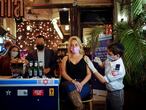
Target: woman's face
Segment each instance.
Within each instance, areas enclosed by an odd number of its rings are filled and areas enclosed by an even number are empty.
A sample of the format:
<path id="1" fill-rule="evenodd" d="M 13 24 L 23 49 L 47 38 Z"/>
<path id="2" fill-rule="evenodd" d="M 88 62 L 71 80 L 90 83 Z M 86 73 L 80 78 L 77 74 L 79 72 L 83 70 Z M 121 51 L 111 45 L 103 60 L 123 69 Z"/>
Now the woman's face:
<path id="1" fill-rule="evenodd" d="M 15 47 L 11 49 L 11 57 L 13 58 L 17 57 L 19 53 L 19 49 L 16 47 Z"/>
<path id="2" fill-rule="evenodd" d="M 11 53 L 13 51 L 14 52 L 18 52 L 19 50 L 19 49 L 15 47 L 11 49 Z"/>
<path id="3" fill-rule="evenodd" d="M 76 40 L 72 40 L 71 42 L 70 49 L 73 54 L 78 54 L 80 50 L 80 47 L 77 41 Z"/>

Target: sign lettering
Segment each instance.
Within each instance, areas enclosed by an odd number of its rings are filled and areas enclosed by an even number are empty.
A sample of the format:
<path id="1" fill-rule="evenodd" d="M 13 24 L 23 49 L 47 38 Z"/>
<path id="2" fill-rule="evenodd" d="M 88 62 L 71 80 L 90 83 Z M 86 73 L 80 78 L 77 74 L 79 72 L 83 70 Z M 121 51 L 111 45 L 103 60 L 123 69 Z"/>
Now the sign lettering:
<path id="1" fill-rule="evenodd" d="M 0 17 L 4 17 L 13 18 L 14 17 L 15 18 L 24 17 L 24 0 L 0 0 Z"/>

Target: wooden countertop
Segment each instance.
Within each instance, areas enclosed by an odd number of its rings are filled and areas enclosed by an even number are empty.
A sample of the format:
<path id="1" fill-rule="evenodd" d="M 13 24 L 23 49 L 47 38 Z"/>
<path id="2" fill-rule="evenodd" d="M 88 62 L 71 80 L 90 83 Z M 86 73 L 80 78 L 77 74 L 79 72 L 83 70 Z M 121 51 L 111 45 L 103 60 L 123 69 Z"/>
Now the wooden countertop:
<path id="1" fill-rule="evenodd" d="M 0 76 L 0 79 L 11 79 L 13 77 L 11 76 Z"/>

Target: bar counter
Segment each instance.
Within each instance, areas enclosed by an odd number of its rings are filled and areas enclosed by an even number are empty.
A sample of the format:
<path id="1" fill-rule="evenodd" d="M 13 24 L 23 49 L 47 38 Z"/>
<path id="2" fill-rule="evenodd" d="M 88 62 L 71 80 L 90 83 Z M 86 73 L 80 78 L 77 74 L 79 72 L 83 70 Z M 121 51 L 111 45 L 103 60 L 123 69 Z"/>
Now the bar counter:
<path id="1" fill-rule="evenodd" d="M 12 79 L 11 76 L 0 76 L 0 110 L 39 110 L 60 110 L 59 99 L 59 86 L 60 80 L 57 78 L 42 78 L 32 79 L 34 78 L 28 79 Z"/>

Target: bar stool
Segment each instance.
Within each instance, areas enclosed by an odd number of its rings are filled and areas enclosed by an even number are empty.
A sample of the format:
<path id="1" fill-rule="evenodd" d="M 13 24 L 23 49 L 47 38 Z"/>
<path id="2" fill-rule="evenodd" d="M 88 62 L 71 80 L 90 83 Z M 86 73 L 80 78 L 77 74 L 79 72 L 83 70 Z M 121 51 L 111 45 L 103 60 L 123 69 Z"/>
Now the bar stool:
<path id="1" fill-rule="evenodd" d="M 93 109 L 92 105 L 93 99 L 91 98 L 92 99 L 83 100 L 82 102 L 84 106 L 84 109 L 82 110 L 92 110 Z M 87 108 L 87 106 L 88 106 L 88 107 Z"/>
<path id="2" fill-rule="evenodd" d="M 92 105 L 94 104 L 92 104 L 93 100 L 93 93 L 92 84 L 90 84 L 90 95 L 84 99 L 82 99 L 82 101 L 84 108 L 83 110 L 92 110 L 93 109 Z"/>

